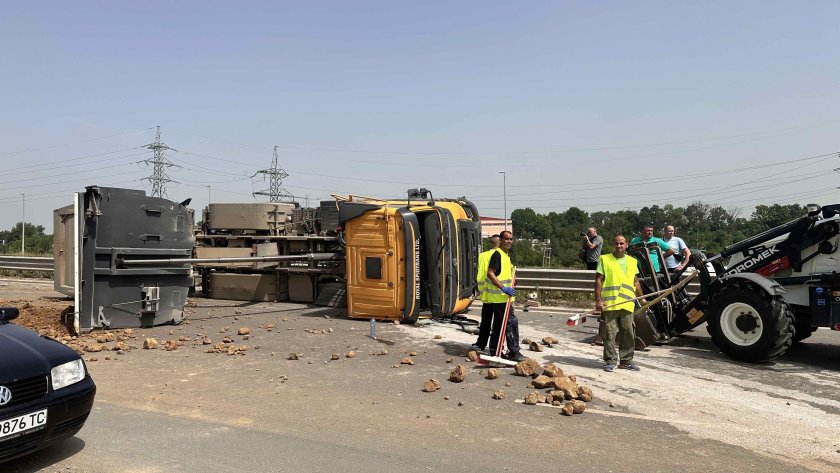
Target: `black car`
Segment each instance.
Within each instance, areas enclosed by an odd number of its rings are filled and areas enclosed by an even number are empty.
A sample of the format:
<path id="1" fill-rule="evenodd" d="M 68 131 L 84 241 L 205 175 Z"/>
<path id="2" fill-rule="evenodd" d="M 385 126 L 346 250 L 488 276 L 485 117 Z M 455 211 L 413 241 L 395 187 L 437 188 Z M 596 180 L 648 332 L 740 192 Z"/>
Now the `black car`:
<path id="1" fill-rule="evenodd" d="M 35 332 L 8 322 L 20 315 L 17 308 L 0 307 L 0 463 L 30 453 L 54 443 L 71 437 L 81 429 L 92 408 L 96 387 L 79 355 L 72 349 L 50 338 L 40 336 Z"/>

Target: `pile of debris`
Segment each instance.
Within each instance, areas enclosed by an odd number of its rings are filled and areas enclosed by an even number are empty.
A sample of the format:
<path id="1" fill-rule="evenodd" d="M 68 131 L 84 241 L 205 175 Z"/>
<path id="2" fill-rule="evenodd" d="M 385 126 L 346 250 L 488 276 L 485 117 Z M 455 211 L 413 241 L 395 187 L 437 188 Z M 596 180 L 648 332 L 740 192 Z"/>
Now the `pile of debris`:
<path id="1" fill-rule="evenodd" d="M 530 405 L 545 403 L 555 406 L 561 406 L 565 400 L 566 402 L 562 409 L 563 415 L 581 414 L 586 408 L 586 402 L 590 402 L 593 397 L 591 387 L 584 385 L 578 385 L 576 375 L 566 375 L 561 368 L 551 363 L 543 367 L 535 360 L 530 358 L 517 364 L 514 368 L 516 374 L 520 376 L 526 376 L 534 378 L 529 386 L 538 389 L 548 389 L 545 394 L 538 391 L 534 391 L 525 396 L 525 404 Z"/>

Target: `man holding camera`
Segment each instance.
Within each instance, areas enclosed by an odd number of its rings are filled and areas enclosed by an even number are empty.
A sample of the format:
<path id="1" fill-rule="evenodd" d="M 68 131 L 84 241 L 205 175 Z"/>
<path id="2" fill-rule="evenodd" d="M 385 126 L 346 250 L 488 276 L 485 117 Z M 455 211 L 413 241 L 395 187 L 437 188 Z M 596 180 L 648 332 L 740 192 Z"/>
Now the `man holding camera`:
<path id="1" fill-rule="evenodd" d="M 582 241 L 582 258 L 588 270 L 595 270 L 597 267 L 603 244 L 603 238 L 597 234 L 595 227 L 590 227 L 583 233 L 581 233 Z"/>

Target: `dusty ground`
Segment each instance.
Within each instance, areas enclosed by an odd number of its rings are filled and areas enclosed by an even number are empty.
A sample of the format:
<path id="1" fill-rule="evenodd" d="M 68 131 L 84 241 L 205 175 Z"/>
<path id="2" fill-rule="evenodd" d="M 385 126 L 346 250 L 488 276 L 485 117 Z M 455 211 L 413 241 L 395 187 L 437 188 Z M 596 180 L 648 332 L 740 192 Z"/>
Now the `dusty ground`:
<path id="1" fill-rule="evenodd" d="M 463 357 L 474 337 L 453 324 L 429 323 L 412 326 L 377 323 L 378 340 L 367 337 L 369 322 L 345 319 L 341 311 L 293 304 L 244 303 L 195 299 L 184 324 L 129 331 L 113 331 L 109 342 L 100 331 L 72 339 L 56 319 L 69 303 L 41 284 L 0 281 L 0 302 L 25 307 L 19 322 L 50 334 L 81 350 L 102 346 L 102 352 L 83 352 L 98 386 L 98 408 L 79 436 L 88 442 L 83 450 L 41 463 L 32 459 L 19 462 L 11 471 L 60 470 L 71 467 L 93 472 L 116 471 L 102 466 L 102 457 L 114 457 L 114 417 L 130 412 L 140 416 L 159 415 L 263 435 L 293 435 L 295 439 L 357 449 L 377 458 L 397 454 L 399 462 L 414 466 L 427 462 L 438 471 L 525 471 L 562 463 L 566 468 L 593 471 L 840 471 L 840 334 L 823 330 L 774 364 L 757 366 L 733 362 L 718 354 L 701 328 L 672 344 L 637 353 L 641 373 L 600 371 L 600 348 L 591 344 L 595 328 L 591 323 L 570 329 L 564 325 L 568 312 L 543 308 L 520 314 L 522 336 L 535 339 L 554 335 L 561 343 L 542 352 L 523 352 L 543 363 L 554 362 L 593 388 L 595 397 L 584 414 L 566 418 L 553 406 L 522 406 L 530 380 L 504 370 L 497 380 L 485 380 L 483 370 Z M 131 458 L 133 471 L 205 471 L 204 464 L 225 465 L 222 452 L 227 446 L 209 448 L 208 458 L 172 459 L 177 453 L 133 453 L 132 447 L 120 444 L 122 458 Z M 455 363 L 468 368 L 466 381 L 458 384 L 445 380 Z M 430 377 L 442 381 L 439 392 L 421 392 Z M 156 337 L 161 347 L 150 351 L 141 348 L 146 337 Z M 480 455 L 468 453 L 474 444 L 494 446 Z M 128 345 L 127 350 L 112 350 L 121 339 Z M 505 399 L 492 400 L 495 391 L 505 391 Z M 289 353 L 302 353 L 300 360 L 288 360 Z M 250 471 L 284 471 L 256 466 Z M 245 470 L 248 459 L 232 465 Z M 414 365 L 400 364 L 402 358 L 412 358 Z M 164 438 L 171 426 L 155 435 Z M 192 441 L 200 449 L 201 435 Z M 245 326 L 249 335 L 237 334 Z"/>

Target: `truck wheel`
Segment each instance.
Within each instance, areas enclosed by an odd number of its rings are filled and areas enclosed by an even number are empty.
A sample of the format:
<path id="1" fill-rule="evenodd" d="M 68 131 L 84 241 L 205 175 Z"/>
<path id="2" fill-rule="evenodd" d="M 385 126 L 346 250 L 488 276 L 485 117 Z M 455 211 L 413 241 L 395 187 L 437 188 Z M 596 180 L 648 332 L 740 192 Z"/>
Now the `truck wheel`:
<path id="1" fill-rule="evenodd" d="M 788 304 L 779 296 L 771 296 L 763 292 L 759 293 L 740 286 L 732 286 L 723 289 L 719 296 L 715 298 L 709 309 L 708 330 L 714 342 L 723 353 L 737 360 L 756 363 L 769 361 L 781 355 L 791 346 L 794 333 L 794 316 Z"/>

